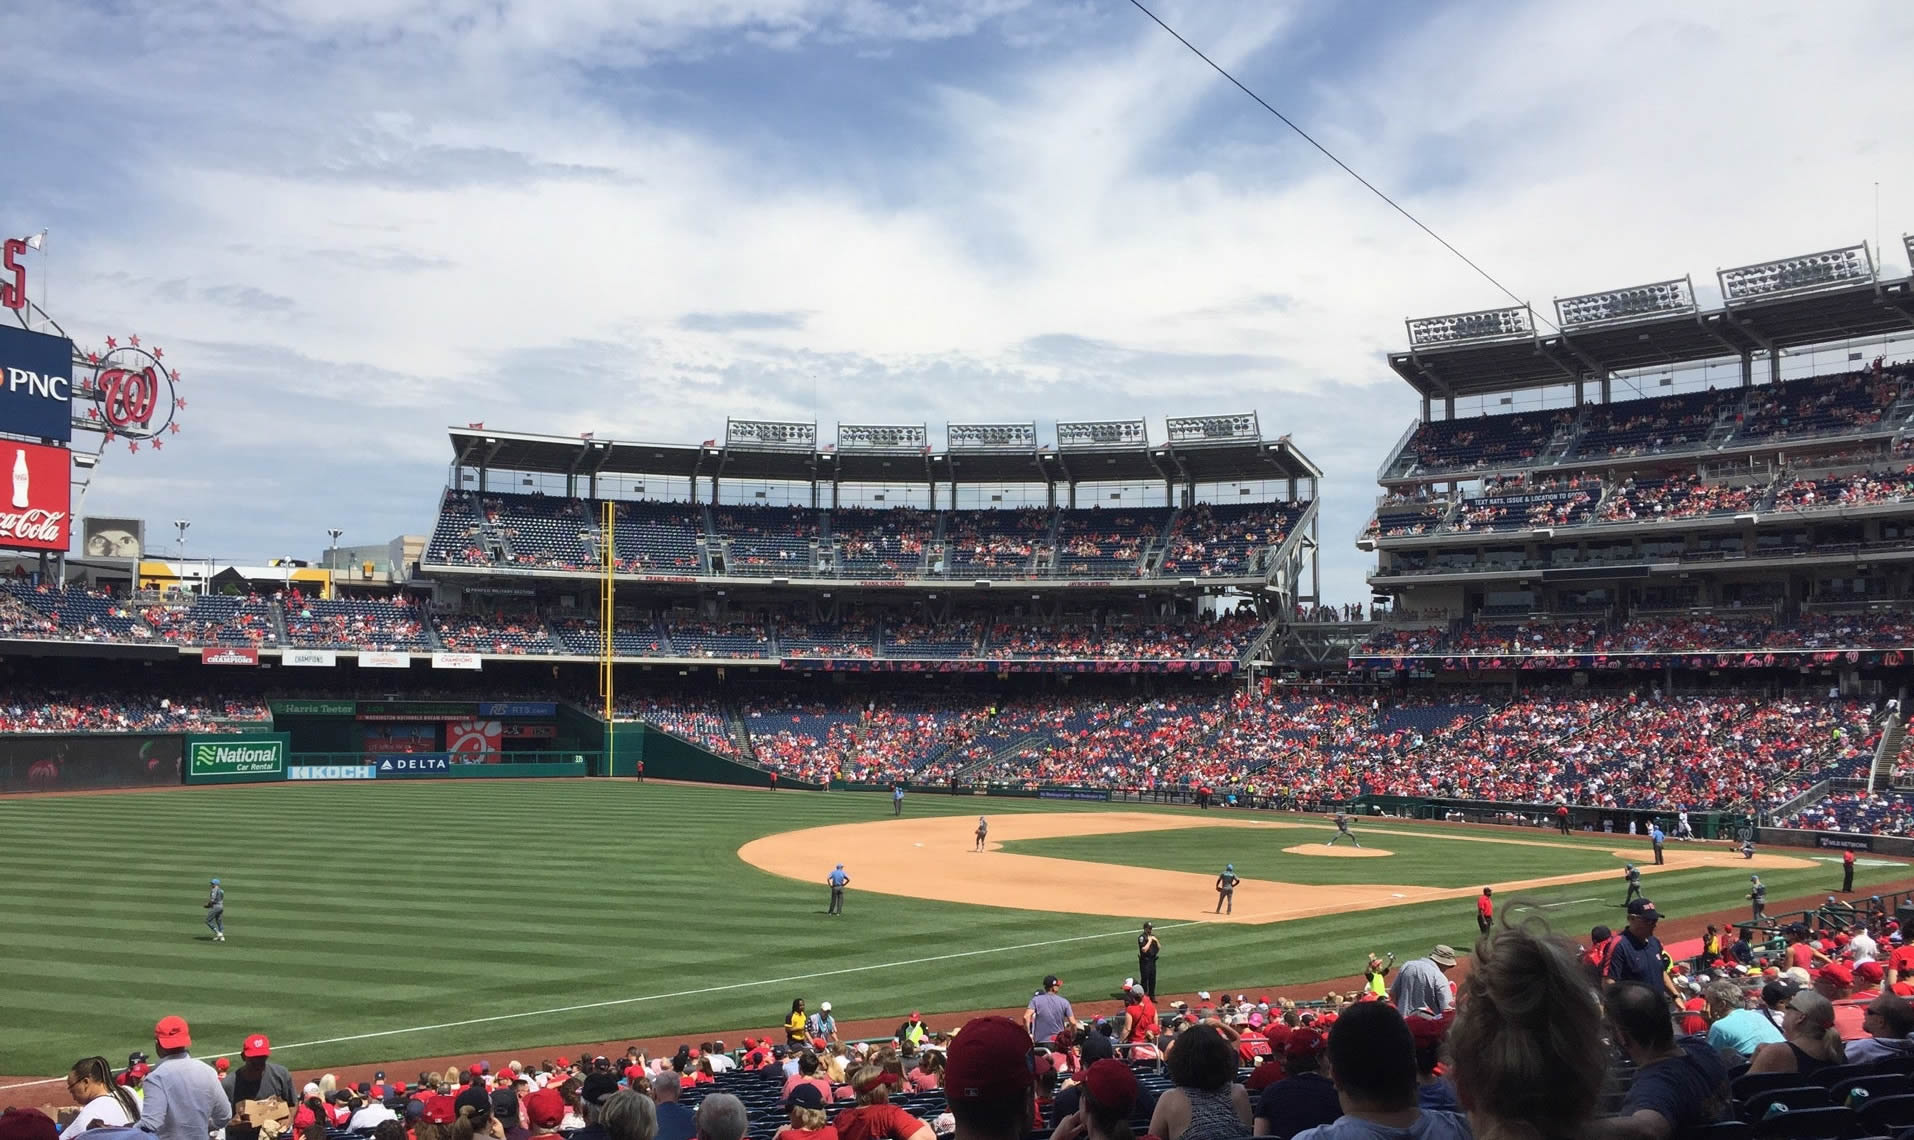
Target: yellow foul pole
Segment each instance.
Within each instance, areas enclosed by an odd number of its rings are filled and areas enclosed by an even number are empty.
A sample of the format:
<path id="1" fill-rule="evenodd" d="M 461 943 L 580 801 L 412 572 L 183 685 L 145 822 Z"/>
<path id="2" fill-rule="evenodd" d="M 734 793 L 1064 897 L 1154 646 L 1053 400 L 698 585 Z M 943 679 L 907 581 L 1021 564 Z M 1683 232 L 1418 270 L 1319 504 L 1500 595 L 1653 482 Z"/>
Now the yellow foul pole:
<path id="1" fill-rule="evenodd" d="M 601 504 L 603 541 L 601 545 L 602 577 L 599 622 L 601 641 L 599 675 L 605 725 L 605 771 L 608 776 L 613 774 L 615 751 L 613 652 L 615 621 L 614 613 L 616 505 L 608 499 Z"/>

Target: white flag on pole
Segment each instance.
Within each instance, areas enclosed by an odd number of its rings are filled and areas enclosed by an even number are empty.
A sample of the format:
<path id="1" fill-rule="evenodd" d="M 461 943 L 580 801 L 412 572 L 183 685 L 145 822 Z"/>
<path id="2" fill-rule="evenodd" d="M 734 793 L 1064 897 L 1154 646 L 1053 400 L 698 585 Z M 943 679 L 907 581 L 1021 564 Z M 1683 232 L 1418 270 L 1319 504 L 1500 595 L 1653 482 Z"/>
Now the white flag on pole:
<path id="1" fill-rule="evenodd" d="M 42 250 L 47 233 L 47 229 L 43 229 L 38 233 L 30 236 L 25 239 L 26 245 L 30 248 L 36 250 Z"/>

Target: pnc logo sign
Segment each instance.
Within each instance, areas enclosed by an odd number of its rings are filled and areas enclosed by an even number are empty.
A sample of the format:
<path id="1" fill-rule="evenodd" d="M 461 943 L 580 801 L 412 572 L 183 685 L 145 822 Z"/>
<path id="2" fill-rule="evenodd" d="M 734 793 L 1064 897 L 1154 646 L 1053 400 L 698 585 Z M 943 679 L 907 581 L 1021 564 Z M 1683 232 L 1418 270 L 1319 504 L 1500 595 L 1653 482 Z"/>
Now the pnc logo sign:
<path id="1" fill-rule="evenodd" d="M 71 439 L 73 345 L 70 340 L 0 324 L 0 432 L 65 442 Z"/>

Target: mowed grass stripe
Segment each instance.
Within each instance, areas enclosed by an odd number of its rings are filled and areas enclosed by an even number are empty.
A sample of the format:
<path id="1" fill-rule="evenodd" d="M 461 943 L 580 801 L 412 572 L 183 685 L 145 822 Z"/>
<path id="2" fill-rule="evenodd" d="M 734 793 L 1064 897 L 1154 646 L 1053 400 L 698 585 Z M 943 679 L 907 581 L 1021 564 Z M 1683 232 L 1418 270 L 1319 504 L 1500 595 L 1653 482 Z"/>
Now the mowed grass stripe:
<path id="1" fill-rule="evenodd" d="M 20 931 L 0 960 L 1 1072 L 56 1072 L 78 1055 L 139 1047 L 160 1014 L 186 1013 L 209 1053 L 233 1050 L 245 1033 L 264 1029 L 280 1042 L 322 1039 L 600 1002 L 620 1005 L 302 1050 L 285 1058 L 297 1068 L 455 1051 L 486 1051 L 777 1023 L 796 994 L 833 1001 L 841 1018 L 899 1017 L 910 1009 L 1021 1005 L 1045 972 L 1063 974 L 1077 999 L 1103 997 L 1134 969 L 1134 940 L 1122 920 L 1033 912 L 852 893 L 847 916 L 826 921 L 822 887 L 771 876 L 736 860 L 736 847 L 757 836 L 834 823 L 890 818 L 888 797 L 569 781 L 497 784 L 420 783 L 209 788 L 151 794 L 0 801 L 0 827 L 14 856 L 0 899 Z M 1467 947 L 1474 922 L 1467 900 L 1261 926 L 1198 926 L 1165 929 L 1165 992 L 1308 980 L 1353 972 L 1367 949 L 1422 953 L 1436 940 Z M 1650 877 L 1650 892 L 1672 914 L 1736 905 L 1745 876 L 1707 869 Z M 905 817 L 1108 810 L 1089 804 L 912 795 Z M 1619 919 L 1620 881 L 1542 897 L 1568 900 L 1613 892 L 1614 901 L 1547 912 L 1561 929 Z M 1088 935 L 1094 940 L 847 973 L 812 982 L 759 984 L 769 979 Z M 1453 846 L 1489 881 L 1522 877 L 1525 848 L 1492 843 Z M 199 906 L 210 875 L 227 880 L 230 943 L 206 943 Z M 1830 885 L 1839 868 L 1768 876 L 1773 898 Z M 1320 816 L 1302 828 L 1229 841 L 1300 843 L 1330 834 Z M 1628 846 L 1628 836 L 1576 837 L 1592 853 Z M 1192 808 L 1116 805 L 1121 810 L 1203 817 Z M 1387 828 L 1428 835 L 1454 832 L 1387 820 Z M 710 986 L 740 986 L 714 994 L 656 997 Z M 1864 867 L 1862 883 L 1900 873 Z M 1151 916 L 1151 898 L 1139 898 L 1137 920 Z"/>

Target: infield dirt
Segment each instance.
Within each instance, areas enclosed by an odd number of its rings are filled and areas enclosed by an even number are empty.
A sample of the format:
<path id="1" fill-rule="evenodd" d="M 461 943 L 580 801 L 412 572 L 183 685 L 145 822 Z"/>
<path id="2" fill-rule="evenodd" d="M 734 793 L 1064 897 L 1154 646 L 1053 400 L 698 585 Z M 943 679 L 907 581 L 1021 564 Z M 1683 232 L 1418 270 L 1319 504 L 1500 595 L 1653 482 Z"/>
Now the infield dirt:
<path id="1" fill-rule="evenodd" d="M 1111 865 L 1007 852 L 1002 842 L 1123 833 L 1138 834 L 1195 827 L 1231 827 L 1278 832 L 1274 840 L 1299 838 L 1298 832 L 1328 833 L 1322 825 L 1133 812 L 1007 814 L 991 818 L 985 851 L 973 851 L 975 822 L 967 816 L 907 818 L 809 828 L 757 839 L 739 848 L 740 859 L 763 870 L 824 888 L 823 880 L 837 861 L 852 875 L 851 890 L 949 902 L 1053 912 L 1132 917 L 1145 913 L 1164 918 L 1255 924 L 1430 901 L 1474 897 L 1480 887 L 1442 888 L 1387 883 L 1312 885 L 1245 879 L 1234 898 L 1246 906 L 1243 914 L 1215 915 L 1216 894 L 1212 875 L 1126 865 L 1114 874 Z M 1668 849 L 1664 865 L 1642 864 L 1644 874 L 1712 866 L 1763 869 L 1813 867 L 1812 860 L 1764 853 L 1746 861 L 1726 847 Z M 1614 869 L 1490 883 L 1498 892 L 1611 879 Z M 1601 849 L 1540 838 L 1446 836 L 1457 841 L 1565 848 L 1595 853 Z M 1287 849 L 1302 854 L 1336 856 L 1345 849 L 1304 843 Z M 1369 824 L 1363 836 L 1414 835 Z M 1640 849 L 1614 850 L 1617 858 L 1640 859 Z M 1368 854 L 1351 847 L 1345 857 Z"/>

